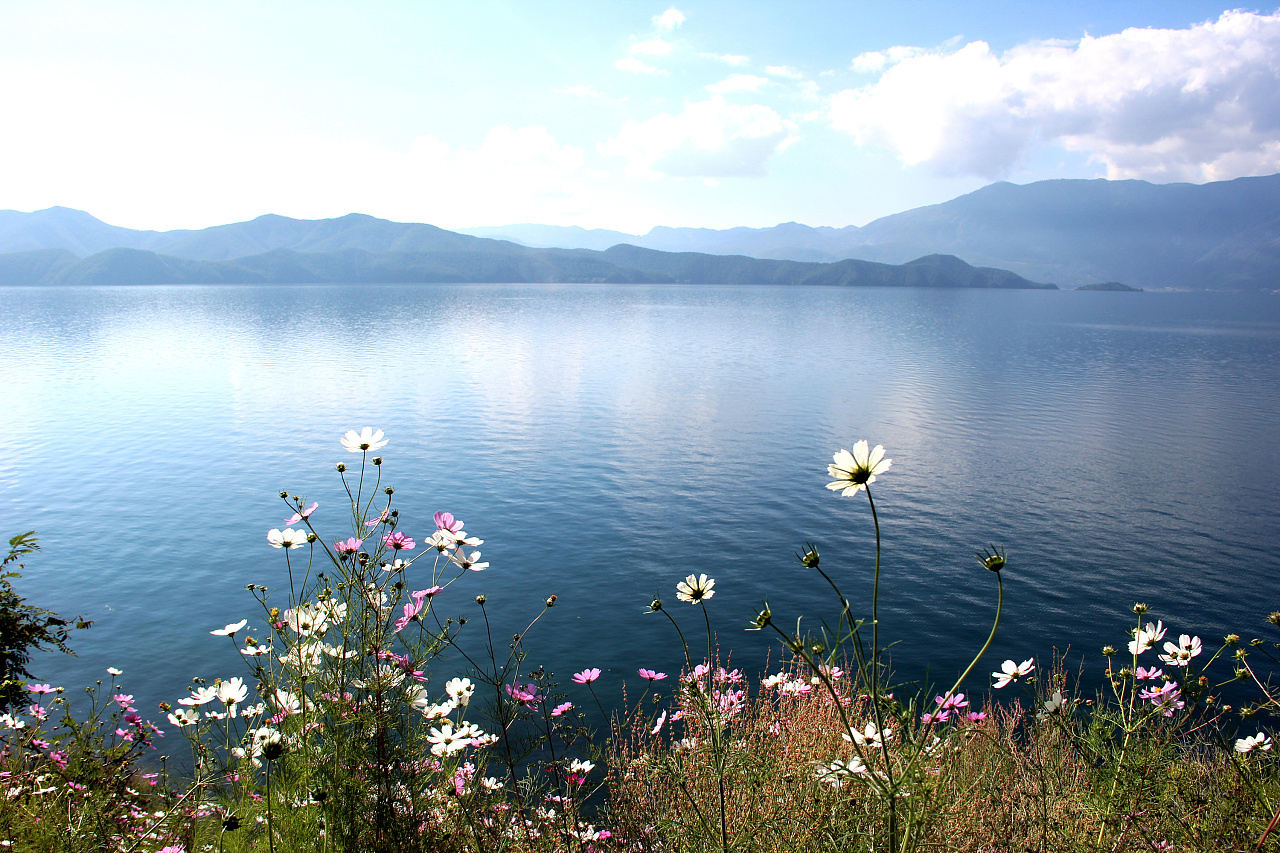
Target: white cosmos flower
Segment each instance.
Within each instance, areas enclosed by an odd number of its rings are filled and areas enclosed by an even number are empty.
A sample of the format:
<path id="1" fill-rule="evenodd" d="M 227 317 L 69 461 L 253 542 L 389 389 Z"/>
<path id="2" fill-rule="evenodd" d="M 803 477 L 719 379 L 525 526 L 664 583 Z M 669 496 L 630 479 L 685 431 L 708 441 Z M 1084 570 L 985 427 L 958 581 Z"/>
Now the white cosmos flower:
<path id="1" fill-rule="evenodd" d="M 1272 739 L 1267 735 L 1258 732 L 1258 734 L 1238 739 L 1235 743 L 1234 750 L 1239 753 L 1249 753 L 1257 750 L 1268 751 L 1272 749 L 1273 743 Z"/>
<path id="2" fill-rule="evenodd" d="M 993 686 L 996 690 L 1002 688 L 1013 682 L 1019 681 L 1023 677 L 1030 674 L 1035 669 L 1033 659 L 1029 659 L 1017 665 L 1011 660 L 1007 660 L 1003 663 L 1001 672 L 993 672 L 992 675 L 996 680 Z"/>
<path id="3" fill-rule="evenodd" d="M 1135 655 L 1141 654 L 1152 647 L 1165 636 L 1166 631 L 1161 620 L 1154 624 L 1148 623 L 1136 632 L 1133 639 L 1128 644 L 1130 654 Z"/>
<path id="4" fill-rule="evenodd" d="M 571 761 L 567 772 L 576 773 L 588 774 L 597 766 L 592 762 L 584 760 L 575 759 Z"/>
<path id="5" fill-rule="evenodd" d="M 122 675 L 122 671 L 114 667 L 109 667 L 107 670 L 108 674 L 117 677 Z"/>
<path id="6" fill-rule="evenodd" d="M 178 727 L 184 727 L 196 724 L 200 718 L 200 713 L 193 708 L 187 709 L 180 708 L 167 715 L 170 723 Z"/>
<path id="7" fill-rule="evenodd" d="M 1200 638 L 1181 634 L 1177 646 L 1170 642 L 1164 643 L 1165 654 L 1160 655 L 1159 659 L 1166 664 L 1179 667 L 1187 667 L 1190 663 L 1191 659 L 1201 654 L 1202 646 Z"/>
<path id="8" fill-rule="evenodd" d="M 446 693 L 453 701 L 462 706 L 466 706 L 475 689 L 473 683 L 467 678 L 459 678 L 455 677 L 446 683 L 445 688 Z"/>
<path id="9" fill-rule="evenodd" d="M 883 458 L 885 451 L 881 444 L 869 451 L 867 441 L 860 440 L 854 446 L 852 453 L 842 449 L 833 455 L 833 464 L 828 466 L 828 474 L 836 480 L 827 485 L 828 489 L 841 492 L 843 496 L 853 495 L 875 481 L 877 475 L 885 472 L 890 468 L 892 460 Z"/>
<path id="10" fill-rule="evenodd" d="M 195 687 L 190 696 L 178 700 L 179 704 L 190 706 L 200 706 L 208 703 L 218 698 L 218 689 L 216 685 Z"/>
<path id="11" fill-rule="evenodd" d="M 383 431 L 366 426 L 358 434 L 353 430 L 348 431 L 340 440 L 343 447 L 350 452 L 378 451 L 388 443 L 383 437 Z"/>
<path id="12" fill-rule="evenodd" d="M 680 601 L 695 604 L 713 597 L 714 593 L 713 589 L 715 581 L 704 574 L 696 576 L 691 574 L 683 581 L 677 584 L 677 597 Z"/>
<path id="13" fill-rule="evenodd" d="M 304 546 L 307 540 L 307 536 L 305 531 L 288 528 L 282 531 L 274 528 L 267 533 L 268 543 L 275 548 L 283 548 L 296 549 Z"/>
<path id="14" fill-rule="evenodd" d="M 862 731 L 854 730 L 842 733 L 843 739 L 856 743 L 860 746 L 874 748 L 880 748 L 884 742 L 893 739 L 893 730 L 887 727 L 882 730 L 878 730 L 874 721 L 867 723 Z"/>
<path id="15" fill-rule="evenodd" d="M 216 685 L 218 699 L 228 706 L 234 705 L 244 701 L 248 693 L 248 688 L 241 677 L 233 677 Z"/>
<path id="16" fill-rule="evenodd" d="M 841 787 L 848 779 L 867 773 L 867 768 L 861 759 L 856 756 L 847 761 L 836 760 L 827 765 L 819 767 L 815 775 L 818 781 L 825 782 L 835 787 Z"/>
<path id="17" fill-rule="evenodd" d="M 438 727 L 434 727 L 429 731 L 427 739 L 431 746 L 431 753 L 437 756 L 448 756 L 461 751 L 470 745 L 472 740 L 484 735 L 483 731 L 473 724 L 463 724 L 455 729 L 451 723 L 446 723 Z"/>
<path id="18" fill-rule="evenodd" d="M 223 629 L 214 630 L 210 632 L 211 635 L 220 636 L 232 636 L 247 625 L 247 619 L 243 619 L 238 622 L 226 625 Z"/>

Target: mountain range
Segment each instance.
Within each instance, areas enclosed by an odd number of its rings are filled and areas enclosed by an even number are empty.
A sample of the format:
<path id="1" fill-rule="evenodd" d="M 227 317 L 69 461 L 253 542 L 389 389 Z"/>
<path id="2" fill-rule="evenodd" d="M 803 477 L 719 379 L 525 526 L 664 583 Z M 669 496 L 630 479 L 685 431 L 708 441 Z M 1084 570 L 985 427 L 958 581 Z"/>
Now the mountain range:
<path id="1" fill-rule="evenodd" d="M 426 224 L 393 222 L 359 214 L 324 220 L 300 220 L 274 215 L 199 230 L 143 231 L 111 226 L 82 211 L 59 207 L 28 213 L 0 210 L 0 284 L 404 282 L 593 282 L 815 283 L 863 286 L 1044 287 L 1043 280 L 1072 286 L 1122 283 L 1147 288 L 1268 289 L 1280 287 L 1280 175 L 1197 185 L 1095 180 L 1056 180 L 1023 185 L 996 183 L 950 201 L 885 217 L 861 227 L 830 228 L 787 223 L 769 228 L 704 229 L 659 227 L 644 235 L 539 225 L 519 225 L 449 231 Z"/>

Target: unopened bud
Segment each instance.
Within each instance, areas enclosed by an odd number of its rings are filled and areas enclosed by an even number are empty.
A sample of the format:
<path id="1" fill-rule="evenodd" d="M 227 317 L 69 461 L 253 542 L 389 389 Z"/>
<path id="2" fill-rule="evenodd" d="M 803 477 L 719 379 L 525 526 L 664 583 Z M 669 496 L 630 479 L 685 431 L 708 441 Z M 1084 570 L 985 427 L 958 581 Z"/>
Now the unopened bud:
<path id="1" fill-rule="evenodd" d="M 1235 634 L 1228 634 L 1224 639 L 1225 644 L 1228 646 L 1233 646 L 1237 645 L 1240 639 L 1239 635 Z"/>
<path id="2" fill-rule="evenodd" d="M 381 457 L 374 457 L 372 461 L 375 466 L 380 466 L 383 461 Z"/>
<path id="3" fill-rule="evenodd" d="M 480 605 L 484 605 L 487 599 L 485 595 L 482 594 L 475 597 L 475 602 Z"/>
<path id="4" fill-rule="evenodd" d="M 553 594 L 546 599 L 545 603 L 548 608 L 552 607 L 556 604 L 557 596 Z"/>
<path id="5" fill-rule="evenodd" d="M 1102 655 L 1109 657 L 1116 655 L 1116 648 L 1110 645 L 1107 645 L 1102 648 Z"/>
<path id="6" fill-rule="evenodd" d="M 386 487 L 384 490 L 384 493 L 389 496 L 394 494 L 394 488 L 390 487 Z"/>
<path id="7" fill-rule="evenodd" d="M 287 499 L 288 495 L 287 491 L 281 491 L 278 496 L 282 499 Z"/>
<path id="8" fill-rule="evenodd" d="M 1141 615 L 1148 611 L 1148 606 L 1144 603 L 1135 603 L 1132 608 L 1132 612 L 1136 614 Z"/>
<path id="9" fill-rule="evenodd" d="M 346 470 L 346 465 L 343 463 L 338 463 L 336 466 L 336 470 L 340 473 L 344 473 Z"/>

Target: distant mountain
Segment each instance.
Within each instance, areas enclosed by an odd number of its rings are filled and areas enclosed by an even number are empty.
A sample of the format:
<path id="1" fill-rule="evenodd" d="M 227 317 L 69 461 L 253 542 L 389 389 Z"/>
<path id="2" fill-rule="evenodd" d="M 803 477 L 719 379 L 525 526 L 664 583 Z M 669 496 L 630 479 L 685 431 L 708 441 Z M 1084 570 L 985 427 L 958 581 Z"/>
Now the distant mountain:
<path id="1" fill-rule="evenodd" d="M 829 265 L 692 253 L 666 253 L 622 245 L 604 251 L 525 248 L 501 241 L 471 238 L 471 250 L 405 251 L 371 252 L 353 247 L 331 252 L 302 252 L 280 249 L 227 261 L 192 260 L 137 249 L 113 248 L 79 260 L 65 250 L 49 249 L 0 255 L 0 285 L 71 285 L 241 283 L 445 283 L 449 282 L 758 283 L 901 287 L 910 286 L 947 287 L 1053 288 L 1002 270 L 976 269 L 951 256 L 929 256 L 901 266 L 851 260 Z"/>
<path id="2" fill-rule="evenodd" d="M 929 253 L 951 253 L 973 264 L 1011 270 L 1033 280 L 1052 281 L 1074 286 L 1116 279 L 1143 288 L 1262 289 L 1280 287 L 1280 174 L 1205 184 L 1153 184 L 1141 181 L 1059 180 L 1020 185 L 997 183 L 941 204 L 918 208 L 876 220 L 861 228 L 814 228 L 794 223 L 759 229 L 654 228 L 646 236 L 522 225 L 470 230 L 466 233 L 494 232 L 529 245 L 571 247 L 613 239 L 656 250 L 744 254 L 752 257 L 815 261 L 855 258 L 898 264 Z"/>

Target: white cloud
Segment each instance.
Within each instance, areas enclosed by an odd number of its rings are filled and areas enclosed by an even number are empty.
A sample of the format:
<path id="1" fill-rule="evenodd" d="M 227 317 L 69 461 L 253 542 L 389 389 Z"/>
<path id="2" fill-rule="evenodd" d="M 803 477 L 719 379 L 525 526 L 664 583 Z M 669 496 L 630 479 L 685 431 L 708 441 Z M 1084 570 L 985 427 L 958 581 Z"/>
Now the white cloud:
<path id="1" fill-rule="evenodd" d="M 875 83 L 838 93 L 831 100 L 832 125 L 851 134 L 858 143 L 892 148 L 904 163 L 926 165 L 943 174 L 975 174 L 989 179 L 1005 175 L 1036 146 L 1051 141 L 1105 163 L 1108 177 L 1171 180 L 1214 180 L 1280 171 L 1280 16 L 1236 11 L 1186 29 L 1129 29 L 1120 33 L 1072 42 L 1029 42 L 997 56 L 980 40 L 950 52 L 898 47 L 883 53 L 862 54 L 854 60 L 854 68 L 869 71 L 886 68 Z"/>
<path id="2" fill-rule="evenodd" d="M 686 19 L 685 15 L 676 8 L 671 7 L 660 15 L 653 17 L 652 21 L 655 27 L 659 29 L 669 31 L 680 27 Z"/>
<path id="3" fill-rule="evenodd" d="M 628 175 L 654 178 L 659 176 L 715 178 L 765 175 L 769 157 L 798 140 L 796 125 L 765 105 L 735 105 L 716 95 L 706 101 L 688 104 L 680 115 L 661 114 L 642 122 L 627 120 L 617 136 L 599 146 L 600 154 L 626 158 Z"/>
<path id="4" fill-rule="evenodd" d="M 749 61 L 749 57 L 742 55 L 704 53 L 703 56 L 720 61 L 735 67 L 745 65 Z"/>
<path id="5" fill-rule="evenodd" d="M 660 39 L 652 39 L 633 43 L 629 48 L 629 52 L 634 55 L 663 56 L 670 54 L 673 48 L 673 44 Z"/>
<path id="6" fill-rule="evenodd" d="M 794 80 L 799 80 L 804 77 L 803 73 L 794 67 L 773 65 L 765 68 L 767 74 Z"/>
<path id="7" fill-rule="evenodd" d="M 744 74 L 734 74 L 720 82 L 708 85 L 705 88 L 714 94 L 721 94 L 740 91 L 758 92 L 760 88 L 770 82 L 767 78 Z"/>
<path id="8" fill-rule="evenodd" d="M 667 71 L 650 65 L 641 60 L 634 57 L 628 57 L 617 60 L 614 64 L 617 69 L 632 73 L 650 75 L 666 75 Z"/>

